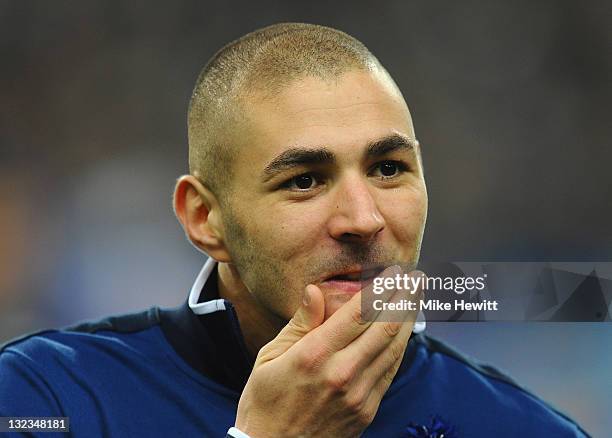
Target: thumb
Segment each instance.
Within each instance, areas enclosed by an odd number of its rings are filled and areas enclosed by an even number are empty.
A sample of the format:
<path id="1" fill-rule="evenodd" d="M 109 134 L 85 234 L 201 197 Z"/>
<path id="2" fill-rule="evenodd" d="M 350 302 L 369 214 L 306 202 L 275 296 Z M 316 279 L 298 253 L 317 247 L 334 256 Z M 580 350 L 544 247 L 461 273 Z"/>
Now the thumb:
<path id="1" fill-rule="evenodd" d="M 295 342 L 304 336 L 309 332 L 323 323 L 325 312 L 325 305 L 323 293 L 317 286 L 310 284 L 305 289 L 302 304 L 284 329 L 280 332 L 278 337 L 288 338 L 295 337 Z"/>
<path id="2" fill-rule="evenodd" d="M 256 362 L 263 362 L 271 360 L 281 355 L 308 333 L 323 323 L 325 312 L 325 306 L 323 293 L 317 286 L 310 284 L 305 289 L 302 303 L 292 318 L 273 340 L 264 346 L 260 351 Z"/>

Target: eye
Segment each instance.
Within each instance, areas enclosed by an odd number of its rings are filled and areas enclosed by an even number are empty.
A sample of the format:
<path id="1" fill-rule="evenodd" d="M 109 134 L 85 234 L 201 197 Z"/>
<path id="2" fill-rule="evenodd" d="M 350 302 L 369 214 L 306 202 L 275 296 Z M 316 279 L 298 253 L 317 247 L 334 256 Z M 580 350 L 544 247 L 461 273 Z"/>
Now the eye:
<path id="1" fill-rule="evenodd" d="M 397 176 L 401 173 L 407 170 L 407 166 L 402 163 L 397 161 L 384 161 L 376 164 L 372 169 L 371 174 L 376 177 L 383 179 L 392 178 Z"/>
<path id="2" fill-rule="evenodd" d="M 283 184 L 283 187 L 290 190 L 299 191 L 307 191 L 312 189 L 316 187 L 319 183 L 315 175 L 306 173 L 293 177 Z"/>

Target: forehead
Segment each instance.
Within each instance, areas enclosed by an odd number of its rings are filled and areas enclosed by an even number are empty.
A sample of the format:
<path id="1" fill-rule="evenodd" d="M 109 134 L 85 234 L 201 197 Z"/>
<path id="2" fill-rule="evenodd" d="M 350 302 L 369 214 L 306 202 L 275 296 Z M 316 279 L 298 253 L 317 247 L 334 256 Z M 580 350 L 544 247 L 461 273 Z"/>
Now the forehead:
<path id="1" fill-rule="evenodd" d="M 271 99 L 250 99 L 246 106 L 247 124 L 238 158 L 235 163 L 238 173 L 243 165 L 255 171 L 264 166 L 267 161 L 285 150 L 296 147 L 328 147 L 339 155 L 351 153 L 380 138 L 394 134 L 415 138 L 409 111 L 400 92 L 395 85 L 383 72 L 351 71 L 329 80 L 312 77 L 304 78 L 293 82 Z"/>

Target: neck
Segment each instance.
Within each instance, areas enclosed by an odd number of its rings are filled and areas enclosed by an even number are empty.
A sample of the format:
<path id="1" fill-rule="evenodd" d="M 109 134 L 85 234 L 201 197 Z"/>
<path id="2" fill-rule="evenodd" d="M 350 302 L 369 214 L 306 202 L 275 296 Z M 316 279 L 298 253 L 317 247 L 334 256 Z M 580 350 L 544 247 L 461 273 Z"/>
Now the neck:
<path id="1" fill-rule="evenodd" d="M 218 285 L 220 297 L 231 302 L 236 311 L 246 346 L 250 354 L 255 357 L 261 348 L 275 337 L 287 322 L 282 320 L 267 310 L 250 292 L 244 284 L 234 265 L 223 263 L 218 263 Z"/>

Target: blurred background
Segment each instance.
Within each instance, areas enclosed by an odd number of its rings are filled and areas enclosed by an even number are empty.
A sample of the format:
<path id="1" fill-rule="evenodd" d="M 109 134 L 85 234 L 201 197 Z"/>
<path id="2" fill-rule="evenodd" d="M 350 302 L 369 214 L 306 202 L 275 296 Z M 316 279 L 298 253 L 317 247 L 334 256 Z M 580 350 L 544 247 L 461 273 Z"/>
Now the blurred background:
<path id="1" fill-rule="evenodd" d="M 30 1 L 1 1 L 0 11 L 0 343 L 28 331 L 159 305 L 170 306 L 181 304 L 205 258 L 187 243 L 171 209 L 171 196 L 176 176 L 187 172 L 186 108 L 195 77 L 208 58 L 222 45 L 258 27 L 280 21 L 304 21 L 334 26 L 359 38 L 379 57 L 405 94 L 423 150 L 431 206 L 422 257 L 450 261 L 607 261 L 612 257 L 612 191 L 610 133 L 611 70 L 609 8 L 605 1 L 423 1 L 389 0 L 382 2 L 208 2 Z M 553 323 L 453 324 L 429 324 L 428 329 L 470 355 L 490 361 L 581 423 L 593 436 L 608 436 L 612 425 L 612 324 Z"/>

